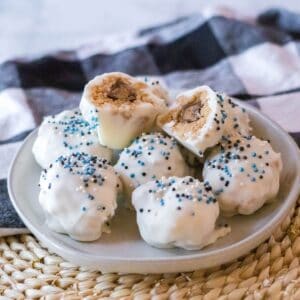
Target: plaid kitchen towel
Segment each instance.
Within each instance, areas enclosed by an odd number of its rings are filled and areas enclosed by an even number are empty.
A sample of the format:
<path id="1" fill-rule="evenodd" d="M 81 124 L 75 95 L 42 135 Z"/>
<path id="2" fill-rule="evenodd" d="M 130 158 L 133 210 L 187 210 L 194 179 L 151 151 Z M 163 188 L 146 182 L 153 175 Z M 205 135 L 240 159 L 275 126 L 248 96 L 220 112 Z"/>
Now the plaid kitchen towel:
<path id="1" fill-rule="evenodd" d="M 14 234 L 26 230 L 11 205 L 7 192 L 7 171 L 14 154 L 24 139 L 42 120 L 45 115 L 54 114 L 66 109 L 77 106 L 85 83 L 96 75 L 104 72 L 121 71 L 137 76 L 156 76 L 174 91 L 191 88 L 199 85 L 206 84 L 217 90 L 222 91 L 255 105 L 289 132 L 300 143 L 300 15 L 277 9 L 268 10 L 256 19 L 245 17 L 228 9 L 208 12 L 198 15 L 189 16 L 164 25 L 147 29 L 134 34 L 112 37 L 73 51 L 53 53 L 39 58 L 24 58 L 0 62 L 0 235 Z"/>

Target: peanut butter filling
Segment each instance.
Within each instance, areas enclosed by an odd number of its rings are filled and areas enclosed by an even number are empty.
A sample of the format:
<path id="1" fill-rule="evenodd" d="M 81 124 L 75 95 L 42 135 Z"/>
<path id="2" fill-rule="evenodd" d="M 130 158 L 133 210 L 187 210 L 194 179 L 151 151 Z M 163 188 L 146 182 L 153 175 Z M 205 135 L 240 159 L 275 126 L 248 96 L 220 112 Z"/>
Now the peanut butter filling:
<path id="1" fill-rule="evenodd" d="M 130 78 L 119 76 L 108 76 L 102 80 L 99 84 L 96 84 L 91 87 L 90 98 L 94 105 L 98 107 L 106 103 L 110 104 L 113 106 L 118 107 L 121 105 L 127 104 L 133 107 L 138 103 L 142 102 L 146 102 L 154 104 L 153 100 L 151 98 L 148 94 L 147 90 L 148 86 L 142 82 L 131 80 Z"/>
<path id="2" fill-rule="evenodd" d="M 136 93 L 132 86 L 128 84 L 121 79 L 117 79 L 111 86 L 109 90 L 106 95 L 109 98 L 113 100 L 117 100 L 132 101 L 136 100 Z"/>
<path id="3" fill-rule="evenodd" d="M 197 135 L 199 131 L 205 124 L 208 116 L 211 110 L 208 104 L 208 94 L 204 91 L 202 91 L 188 98 L 184 96 L 178 99 L 180 106 L 172 110 L 167 114 L 159 118 L 159 122 L 163 125 L 167 123 L 174 122 L 172 126 L 172 130 L 180 136 L 184 136 L 186 133 L 194 135 Z"/>
<path id="4" fill-rule="evenodd" d="M 204 106 L 202 102 L 195 102 L 197 103 L 192 103 L 186 104 L 183 108 L 182 106 L 182 110 L 179 114 L 179 118 L 181 122 L 190 123 L 194 122 L 198 120 L 202 117 L 201 111 Z"/>

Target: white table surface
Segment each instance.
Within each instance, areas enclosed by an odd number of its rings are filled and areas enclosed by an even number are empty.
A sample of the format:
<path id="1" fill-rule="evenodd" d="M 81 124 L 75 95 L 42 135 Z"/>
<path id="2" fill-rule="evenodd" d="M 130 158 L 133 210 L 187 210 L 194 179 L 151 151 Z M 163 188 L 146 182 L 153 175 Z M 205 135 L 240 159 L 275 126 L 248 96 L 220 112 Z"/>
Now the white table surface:
<path id="1" fill-rule="evenodd" d="M 133 31 L 146 26 L 162 23 L 178 17 L 202 11 L 207 5 L 222 5 L 231 6 L 237 9 L 241 9 L 248 14 L 252 14 L 270 7 L 283 6 L 289 9 L 300 12 L 300 1 L 292 0 L 283 1 L 279 0 L 226 0 L 213 0 L 207 1 L 201 0 L 80 0 L 0 0 L 0 60 L 17 56 L 41 54 L 48 51 L 60 49 L 69 49 L 100 38 L 110 34 L 127 31 Z"/>

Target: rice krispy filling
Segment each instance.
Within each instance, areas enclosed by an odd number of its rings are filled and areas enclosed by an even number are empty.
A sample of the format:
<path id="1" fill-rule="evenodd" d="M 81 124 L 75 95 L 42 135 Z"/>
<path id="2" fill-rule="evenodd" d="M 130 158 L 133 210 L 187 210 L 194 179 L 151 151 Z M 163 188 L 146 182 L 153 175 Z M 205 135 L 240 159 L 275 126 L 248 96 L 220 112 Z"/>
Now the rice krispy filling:
<path id="1" fill-rule="evenodd" d="M 103 81 L 98 84 L 93 85 L 90 92 L 90 98 L 93 104 L 98 107 L 102 105 L 107 103 L 118 107 L 118 106 L 126 104 L 134 105 L 135 103 L 144 102 L 154 103 L 147 94 L 145 90 L 149 88 L 148 85 L 143 82 L 134 82 L 129 78 L 123 76 L 112 74 L 101 80 Z"/>
<path id="2" fill-rule="evenodd" d="M 182 96 L 177 100 L 180 104 L 179 107 L 172 110 L 163 118 L 159 121 L 163 124 L 171 122 L 174 122 L 173 131 L 182 136 L 183 136 L 188 132 L 194 135 L 198 133 L 199 129 L 200 129 L 205 125 L 208 116 L 211 110 L 208 104 L 208 95 L 206 91 L 200 91 L 191 98 L 189 98 Z"/>

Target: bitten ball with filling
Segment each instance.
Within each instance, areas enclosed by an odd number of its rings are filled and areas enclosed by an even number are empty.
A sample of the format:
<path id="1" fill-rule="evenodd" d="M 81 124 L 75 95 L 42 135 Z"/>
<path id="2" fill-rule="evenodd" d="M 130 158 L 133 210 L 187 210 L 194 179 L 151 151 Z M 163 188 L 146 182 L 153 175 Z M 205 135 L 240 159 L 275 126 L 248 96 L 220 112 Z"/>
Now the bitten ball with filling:
<path id="1" fill-rule="evenodd" d="M 95 120 L 99 122 L 98 133 L 100 143 L 113 149 L 121 149 L 128 146 L 132 141 L 135 138 L 143 132 L 148 132 L 153 129 L 157 115 L 165 111 L 166 105 L 164 96 L 152 87 L 142 81 L 123 73 L 118 72 L 114 72 L 97 76 L 85 86 L 80 104 L 80 108 L 84 117 L 88 121 Z"/>
<path id="2" fill-rule="evenodd" d="M 46 169 L 42 173 L 40 179 L 40 187 L 39 202 L 45 214 L 48 226 L 54 231 L 67 234 L 75 240 L 84 241 L 93 241 L 99 238 L 103 232 L 108 230 L 108 221 L 114 216 L 117 205 L 117 194 L 120 187 L 120 181 L 113 168 L 103 159 L 83 153 L 78 152 L 67 156 L 61 156 Z"/>
<path id="3" fill-rule="evenodd" d="M 155 247 L 162 248 L 180 247 L 187 249 L 200 249 L 215 242 L 219 238 L 230 232 L 230 227 L 222 227 L 216 228 L 216 222 L 219 215 L 219 206 L 217 201 L 209 186 L 190 176 L 180 178 L 176 177 L 165 178 L 148 182 L 140 186 L 134 190 L 132 201 L 137 213 L 137 221 L 140 233 L 143 239 L 149 244 Z"/>
<path id="4" fill-rule="evenodd" d="M 156 123 L 167 133 L 172 136 L 177 140 L 185 147 L 200 157 L 203 157 L 204 153 L 207 149 L 216 145 L 220 140 L 224 132 L 226 123 L 228 116 L 224 102 L 224 99 L 220 97 L 211 89 L 207 86 L 201 86 L 178 95 L 175 106 L 167 112 L 159 116 Z"/>

